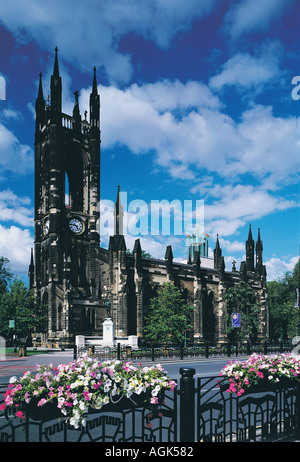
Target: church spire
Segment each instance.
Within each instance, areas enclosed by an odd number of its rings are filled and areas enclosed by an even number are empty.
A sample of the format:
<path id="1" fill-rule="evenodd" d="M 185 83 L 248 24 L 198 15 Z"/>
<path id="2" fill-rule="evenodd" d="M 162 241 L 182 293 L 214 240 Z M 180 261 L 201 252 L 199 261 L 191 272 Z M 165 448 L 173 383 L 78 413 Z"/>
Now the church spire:
<path id="1" fill-rule="evenodd" d="M 114 234 L 117 236 L 123 235 L 123 206 L 121 202 L 120 191 L 120 185 L 118 185 L 117 199 L 116 200 L 114 212 Z"/>
<path id="2" fill-rule="evenodd" d="M 92 87 L 92 91 L 90 95 L 90 123 L 92 128 L 94 127 L 99 128 L 100 126 L 100 98 L 98 93 L 96 75 L 96 67 L 94 67 L 93 83 Z"/>
<path id="3" fill-rule="evenodd" d="M 219 236 L 217 233 L 216 247 L 215 245 L 214 254 L 214 268 L 217 269 L 218 267 L 218 261 L 220 257 L 221 259 L 222 253 L 222 252 L 219 241 Z"/>
<path id="4" fill-rule="evenodd" d="M 79 105 L 79 99 L 78 101 L 79 93 L 77 89 L 76 90 L 74 93 L 75 98 L 75 102 L 73 110 L 73 126 L 74 134 L 78 136 L 76 137 L 80 136 L 81 130 L 81 119 Z"/>
<path id="5" fill-rule="evenodd" d="M 256 244 L 256 271 L 257 269 L 258 273 L 262 273 L 261 272 L 263 265 L 263 246 L 262 241 L 260 235 L 260 228 L 258 228 L 258 236 Z"/>
<path id="6" fill-rule="evenodd" d="M 249 226 L 248 240 L 247 238 L 246 245 L 246 265 L 247 271 L 254 271 L 254 241 L 252 236 L 251 223 Z"/>
<path id="7" fill-rule="evenodd" d="M 97 86 L 96 73 L 96 69 L 95 65 L 93 69 L 94 71 L 93 78 L 93 82 L 92 93 L 93 95 L 97 95 L 98 93 Z"/>
<path id="8" fill-rule="evenodd" d="M 53 73 L 51 77 L 50 92 L 51 90 L 51 106 L 52 120 L 56 123 L 57 119 L 61 112 L 61 103 L 62 85 L 61 78 L 59 73 L 58 58 L 57 53 L 58 49 L 56 46 L 55 51 L 55 58 L 54 62 Z"/>
<path id="9" fill-rule="evenodd" d="M 42 102 L 44 102 L 43 92 L 42 81 L 42 73 L 40 73 L 39 76 L 39 85 L 37 101 Z"/>
<path id="10" fill-rule="evenodd" d="M 32 289 L 34 285 L 34 263 L 33 250 L 31 247 L 31 256 L 29 268 L 28 274 L 29 278 L 29 288 Z"/>
<path id="11" fill-rule="evenodd" d="M 36 119 L 36 133 L 37 133 L 41 130 L 44 125 L 45 121 L 45 102 L 43 94 L 42 79 L 42 75 L 40 72 L 39 77 L 39 82 L 38 95 L 36 101 L 35 107 Z"/>

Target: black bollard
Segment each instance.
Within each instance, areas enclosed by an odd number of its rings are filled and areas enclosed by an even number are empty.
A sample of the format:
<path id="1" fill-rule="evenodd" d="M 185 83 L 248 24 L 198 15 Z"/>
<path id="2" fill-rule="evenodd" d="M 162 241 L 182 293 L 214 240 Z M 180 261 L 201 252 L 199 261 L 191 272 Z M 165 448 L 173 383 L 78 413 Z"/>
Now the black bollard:
<path id="1" fill-rule="evenodd" d="M 195 368 L 180 368 L 180 372 L 181 376 L 180 381 L 180 442 L 195 442 L 195 378 L 194 380 Z"/>

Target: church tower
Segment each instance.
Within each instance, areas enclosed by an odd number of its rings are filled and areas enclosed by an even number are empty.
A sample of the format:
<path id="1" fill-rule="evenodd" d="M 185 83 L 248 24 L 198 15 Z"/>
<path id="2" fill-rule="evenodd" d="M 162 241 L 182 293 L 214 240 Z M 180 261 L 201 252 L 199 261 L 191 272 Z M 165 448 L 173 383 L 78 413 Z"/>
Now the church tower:
<path id="1" fill-rule="evenodd" d="M 36 104 L 35 161 L 35 212 L 34 225 L 35 229 L 34 260 L 29 271 L 34 274 L 31 282 L 44 308 L 47 325 L 45 329 L 47 338 L 73 339 L 77 332 L 90 334 L 103 324 L 102 309 L 99 302 L 100 280 L 97 256 L 99 245 L 99 234 L 97 230 L 99 217 L 100 185 L 100 100 L 97 88 L 95 67 L 89 105 L 89 122 L 86 117 L 82 120 L 79 107 L 78 90 L 74 94 L 74 107 L 72 115 L 62 113 L 62 81 L 59 71 L 58 52 L 56 47 L 53 71 L 50 87 L 50 101 L 44 101 L 41 73 Z"/>

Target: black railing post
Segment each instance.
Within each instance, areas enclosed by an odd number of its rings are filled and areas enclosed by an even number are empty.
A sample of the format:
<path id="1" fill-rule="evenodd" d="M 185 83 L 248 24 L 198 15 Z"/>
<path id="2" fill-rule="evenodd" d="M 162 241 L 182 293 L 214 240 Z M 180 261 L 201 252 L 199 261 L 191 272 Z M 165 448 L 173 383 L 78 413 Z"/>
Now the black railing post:
<path id="1" fill-rule="evenodd" d="M 155 359 L 154 345 L 152 343 L 151 352 L 151 356 L 153 362 Z"/>
<path id="2" fill-rule="evenodd" d="M 121 356 L 121 354 L 120 343 L 117 343 L 117 360 L 120 360 Z"/>
<path id="3" fill-rule="evenodd" d="M 180 359 L 183 360 L 184 354 L 184 348 L 182 344 L 180 346 Z"/>
<path id="4" fill-rule="evenodd" d="M 231 355 L 231 346 L 230 342 L 228 342 L 227 347 L 227 356 L 230 357 Z"/>
<path id="5" fill-rule="evenodd" d="M 281 339 L 279 343 L 280 347 L 280 353 L 282 354 L 284 350 L 283 346 L 283 342 Z"/>
<path id="6" fill-rule="evenodd" d="M 73 350 L 73 360 L 76 360 L 77 358 L 77 346 L 75 343 Z"/>
<path id="7" fill-rule="evenodd" d="M 181 376 L 180 381 L 180 442 L 194 442 L 195 438 L 195 378 L 194 380 L 195 368 L 180 368 L 180 372 Z"/>
<path id="8" fill-rule="evenodd" d="M 208 358 L 209 356 L 209 349 L 208 342 L 205 342 L 205 357 Z"/>
<path id="9" fill-rule="evenodd" d="M 249 356 L 251 353 L 251 346 L 249 341 L 247 341 L 247 355 Z"/>
<path id="10" fill-rule="evenodd" d="M 298 442 L 300 439 L 300 383 L 298 383 L 296 387 L 296 404 L 295 408 L 296 416 L 296 423 L 295 434 L 295 438 Z"/>
<path id="11" fill-rule="evenodd" d="M 264 355 L 267 355 L 268 351 L 268 344 L 266 339 L 264 342 Z"/>

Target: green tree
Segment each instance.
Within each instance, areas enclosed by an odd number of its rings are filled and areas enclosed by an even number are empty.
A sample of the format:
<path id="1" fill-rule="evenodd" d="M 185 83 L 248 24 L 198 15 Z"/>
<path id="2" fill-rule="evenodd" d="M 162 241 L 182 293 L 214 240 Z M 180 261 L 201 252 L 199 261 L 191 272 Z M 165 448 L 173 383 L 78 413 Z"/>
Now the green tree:
<path id="1" fill-rule="evenodd" d="M 296 297 L 296 289 L 299 288 L 299 260 L 294 268 L 293 272 L 286 272 L 283 277 L 275 281 L 271 281 L 267 283 L 268 298 L 269 302 L 270 326 L 270 335 L 272 339 L 277 340 L 280 338 L 284 340 L 288 339 L 300 334 L 299 315 L 299 307 L 295 307 Z"/>
<path id="2" fill-rule="evenodd" d="M 6 292 L 7 292 L 9 284 L 13 276 L 13 275 L 8 267 L 9 261 L 8 259 L 2 256 L 0 258 L 0 295 L 1 295 Z"/>
<path id="3" fill-rule="evenodd" d="M 15 278 L 10 285 L 8 290 L 0 295 L 0 333 L 3 337 L 8 339 L 14 334 L 16 334 L 18 338 L 24 338 L 30 335 L 34 328 L 38 326 L 41 320 L 41 316 L 39 306 L 36 301 L 33 291 L 29 289 L 22 280 Z M 9 320 L 15 320 L 15 328 L 13 329 L 9 328 Z"/>
<path id="4" fill-rule="evenodd" d="M 175 341 L 182 345 L 186 337 L 186 333 L 192 329 L 190 322 L 193 307 L 188 305 L 182 296 L 180 290 L 171 283 L 169 282 L 163 284 L 161 288 L 159 289 L 157 297 L 152 298 L 150 302 L 149 312 L 145 320 L 144 334 L 145 339 L 152 342 L 163 343 L 170 341 Z"/>
<path id="5" fill-rule="evenodd" d="M 241 340 L 248 338 L 252 343 L 255 342 L 257 335 L 259 326 L 259 322 L 260 305 L 257 303 L 254 290 L 252 288 L 248 283 L 242 281 L 236 285 L 227 289 L 224 299 L 226 300 L 227 312 L 225 319 L 226 326 L 225 331 L 227 334 L 230 341 L 234 342 L 238 340 L 238 335 Z M 232 327 L 232 313 L 240 313 L 241 327 L 237 328 Z"/>

